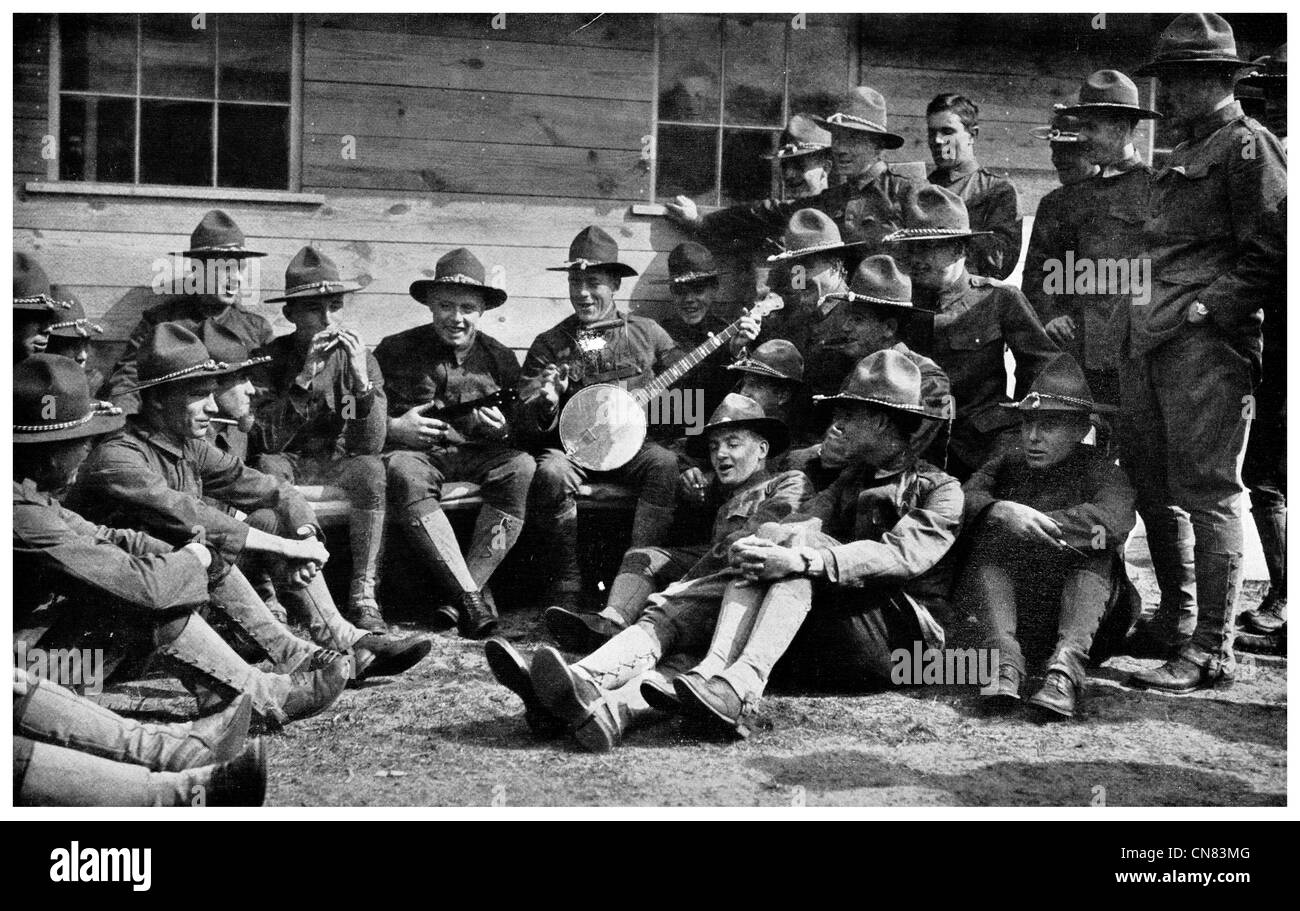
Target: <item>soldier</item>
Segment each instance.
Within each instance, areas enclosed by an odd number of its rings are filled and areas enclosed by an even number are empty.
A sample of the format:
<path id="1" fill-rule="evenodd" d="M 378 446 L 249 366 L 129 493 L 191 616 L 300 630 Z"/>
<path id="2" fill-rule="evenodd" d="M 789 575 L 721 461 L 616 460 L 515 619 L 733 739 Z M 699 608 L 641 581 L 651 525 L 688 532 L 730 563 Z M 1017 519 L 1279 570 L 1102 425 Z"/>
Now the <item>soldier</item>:
<path id="1" fill-rule="evenodd" d="M 283 302 L 282 313 L 296 327 L 293 333 L 279 337 L 264 349 L 271 361 L 265 370 L 266 396 L 258 405 L 252 430 L 252 467 L 293 484 L 322 484 L 342 489 L 350 505 L 348 524 L 352 572 L 346 616 L 359 628 L 378 633 L 387 631 L 376 596 L 386 505 L 385 469 L 380 456 L 386 431 L 387 405 L 380 367 L 358 335 L 339 322 L 348 294 L 359 289 L 358 284 L 342 281 L 333 260 L 310 245 L 298 252 L 285 270 L 285 296 L 267 299 L 266 303 Z"/>
<path id="2" fill-rule="evenodd" d="M 972 229 L 989 232 L 971 239 L 968 252 L 969 266 L 972 273 L 1002 280 L 1013 272 L 1020 256 L 1023 217 L 1016 188 L 1005 172 L 991 170 L 981 166 L 975 155 L 975 144 L 979 134 L 979 106 L 961 94 L 944 93 L 934 97 L 927 107 L 927 140 L 936 169 L 929 174 L 929 182 L 956 193 L 967 206 Z"/>
<path id="3" fill-rule="evenodd" d="M 230 217 L 222 210 L 211 210 L 205 214 L 191 235 L 190 248 L 172 255 L 187 257 L 191 272 L 186 284 L 197 288 L 197 293 L 173 293 L 146 310 L 129 338 L 125 349 L 109 379 L 109 395 L 129 414 L 138 410 L 138 399 L 129 389 L 136 385 L 138 350 L 151 335 L 155 326 L 164 322 L 178 322 L 196 335 L 203 321 L 212 320 L 232 331 L 248 351 L 255 353 L 273 340 L 274 334 L 270 324 L 264 317 L 241 307 L 239 301 L 257 289 L 249 289 L 251 280 L 250 261 L 267 255 L 247 248 L 244 234 Z"/>
<path id="4" fill-rule="evenodd" d="M 734 206 L 701 217 L 693 200 L 680 196 L 666 207 L 670 217 L 704 236 L 725 239 L 740 237 L 756 240 L 781 229 L 798 210 L 810 206 L 828 215 L 846 241 L 863 243 L 862 255 L 881 252 L 879 245 L 883 237 L 901 225 L 903 202 L 916 183 L 893 170 L 881 157 L 882 152 L 903 146 L 904 138 L 887 130 L 886 101 L 878 91 L 864 85 L 853 90 L 830 116 L 812 118 L 831 132 L 836 184 L 816 196 L 784 201 L 771 200 Z"/>
<path id="5" fill-rule="evenodd" d="M 1033 128 L 1030 132 L 1034 137 L 1050 142 L 1051 161 L 1062 187 L 1070 186 L 1097 174 L 1101 169 L 1083 152 L 1079 142 L 1079 122 L 1076 117 L 1065 115 L 1058 110 L 1053 114 L 1049 126 Z M 1056 193 L 1054 191 L 1041 199 L 1036 219 L 1043 217 L 1043 204 Z"/>
<path id="6" fill-rule="evenodd" d="M 786 339 L 773 339 L 757 346 L 752 352 L 744 353 L 725 369 L 740 376 L 733 391 L 758 402 L 766 415 L 781 421 L 789 428 L 794 428 L 807 386 L 804 380 L 804 359 L 795 345 Z"/>
<path id="7" fill-rule="evenodd" d="M 492 634 L 498 618 L 487 583 L 517 541 L 524 523 L 527 497 L 536 467 L 532 457 L 513 446 L 517 420 L 511 403 L 471 405 L 491 395 L 514 392 L 520 373 L 514 353 L 477 327 L 485 311 L 505 304 L 507 292 L 486 283 L 483 265 L 470 251 L 460 247 L 437 260 L 434 279 L 412 282 L 409 294 L 429 308 L 432 322 L 385 338 L 375 352 L 388 380 L 388 439 L 386 456 L 390 500 L 416 554 L 454 601 L 442 603 L 433 613 L 434 628 L 445 629 L 458 624 L 461 635 L 476 639 Z M 466 556 L 462 555 L 455 534 L 441 507 L 442 483 L 457 480 L 478 483 L 483 498 Z M 469 405 L 459 416 L 435 417 L 432 410 Z"/>
<path id="8" fill-rule="evenodd" d="M 632 548 L 660 543 L 673 523 L 678 470 L 676 457 L 666 448 L 648 440 L 621 469 L 595 473 L 578 465 L 560 447 L 557 427 L 563 407 L 580 388 L 599 383 L 613 383 L 627 389 L 640 389 L 683 354 L 659 324 L 638 314 L 620 314 L 614 298 L 623 278 L 637 274 L 635 269 L 618 261 L 618 243 L 605 231 L 593 225 L 582 230 L 570 245 L 568 262 L 547 271 L 566 271 L 573 315 L 536 337 L 526 356 L 519 386 L 518 431 L 540 453 L 528 509 L 539 530 L 551 538 L 551 603 L 574 610 L 583 586 L 577 556 L 577 490 L 588 477 L 616 480 L 633 486 L 638 496 L 631 532 Z"/>
<path id="9" fill-rule="evenodd" d="M 605 623 L 584 623 L 585 617 L 548 610 L 547 625 L 562 648 L 585 653 L 603 645 L 610 637 L 632 624 L 683 586 L 698 594 L 701 586 L 720 594 L 732 577 L 726 561 L 730 543 L 756 531 L 764 522 L 780 521 L 798 508 L 812 492 L 805 478 L 797 472 L 768 473 L 767 457 L 785 447 L 789 434 L 781 422 L 765 416 L 756 402 L 734 393 L 726 397 L 698 439 L 707 447 L 716 480 L 715 518 L 711 543 L 689 548 L 645 548 L 628 551 L 606 608 L 595 620 Z M 571 712 L 555 703 L 556 696 L 567 702 L 552 684 L 563 688 L 567 673 L 553 648 L 533 666 L 533 675 L 523 657 L 502 640 L 491 640 L 487 647 L 488 662 L 497 680 L 523 698 L 528 722 L 536 732 L 557 732 L 567 726 L 586 749 L 605 752 L 617 743 L 631 724 L 649 713 L 646 692 L 659 702 L 676 700 L 670 681 L 675 674 L 699 661 L 700 654 L 683 653 L 649 665 L 618 688 L 601 694 L 599 704 Z M 534 688 L 543 668 L 549 668 L 551 680 Z M 695 620 L 707 626 L 710 618 L 703 612 Z M 697 639 L 707 635 L 707 629 L 694 630 Z M 667 583 L 691 579 L 665 589 Z"/>
<path id="10" fill-rule="evenodd" d="M 257 716 L 273 727 L 321 711 L 338 697 L 352 672 L 351 659 L 334 653 L 312 655 L 312 661 L 268 673 L 245 663 L 194 610 L 222 597 L 228 583 L 210 545 L 191 540 L 177 548 L 143 533 L 95 525 L 60 504 L 53 494 L 67 488 L 77 475 L 95 438 L 122 428 L 121 411 L 90 399 L 84 375 L 72 360 L 40 353 L 17 367 L 14 373 L 14 642 L 47 650 L 88 647 L 105 650 L 103 675 L 129 677 L 151 662 L 157 662 L 198 695 L 228 700 L 247 693 Z"/>
<path id="11" fill-rule="evenodd" d="M 1073 717 L 1087 681 L 1086 664 L 1109 656 L 1096 646 L 1121 642 L 1142 605 L 1125 572 L 1122 548 L 1135 523 L 1134 494 L 1121 468 L 1103 452 L 1081 442 L 1091 429 L 1091 414 L 1114 411 L 1114 407 L 1094 400 L 1082 370 L 1070 355 L 1061 353 L 1040 372 L 1025 399 L 1005 407 L 1019 412 L 1021 448 L 995 456 L 965 483 L 965 537 L 970 541 L 969 557 L 957 590 L 986 629 L 985 647 L 998 650 L 1000 664 L 997 690 L 988 697 L 1003 706 L 1018 702 L 1027 667 L 1021 643 L 1031 646 L 1035 662 L 1046 657 L 1046 680 L 1028 702 L 1051 716 Z"/>
<path id="12" fill-rule="evenodd" d="M 1244 114 L 1232 95 L 1235 79 L 1248 64 L 1239 59 L 1230 25 L 1217 14 L 1181 14 L 1161 34 L 1154 59 L 1138 75 L 1158 74 L 1170 100 L 1165 114 L 1186 136 L 1154 178 L 1144 254 L 1151 259 L 1154 288 L 1149 300 L 1130 303 L 1126 356 L 1121 362 L 1121 460 L 1132 478 L 1141 509 L 1179 507 L 1190 513 L 1195 541 L 1196 623 L 1189 641 L 1180 636 L 1168 644 L 1175 655 L 1162 667 L 1134 675 L 1133 684 L 1174 694 L 1231 684 L 1236 671 L 1231 636 L 1242 574 L 1242 492 L 1237 463 L 1243 452 L 1251 413 L 1246 407 L 1261 365 L 1260 299 L 1270 286 L 1262 276 L 1243 267 L 1249 243 L 1286 194 L 1286 157 L 1277 138 Z"/>
<path id="13" fill-rule="evenodd" d="M 1026 390 L 1035 375 L 1057 351 L 1019 290 L 990 278 L 970 275 L 965 268 L 967 241 L 973 234 L 964 204 L 954 193 L 930 185 L 919 190 L 905 211 L 906 227 L 885 239 L 898 250 L 898 259 L 911 277 L 915 304 L 935 312 L 933 356 L 950 379 L 955 415 L 949 410 L 952 425 L 947 471 L 962 480 L 1004 448 L 1016 445 L 1018 435 L 1012 415 L 996 406 L 1009 401 L 1004 353 L 1009 346 L 1015 358 L 1017 390 Z"/>
<path id="14" fill-rule="evenodd" d="M 809 115 L 798 113 L 792 116 L 782 133 L 779 146 L 775 152 L 764 157 L 775 162 L 779 170 L 780 181 L 787 199 L 803 199 L 817 196 L 829 187 L 833 166 L 832 137 L 829 131 L 819 126 Z"/>
<path id="15" fill-rule="evenodd" d="M 833 295 L 843 301 L 839 306 L 844 308 L 844 337 L 835 353 L 855 365 L 868 355 L 883 350 L 895 350 L 916 364 L 921 375 L 922 401 L 934 413 L 952 413 L 949 379 L 943 370 L 931 359 L 913 350 L 904 340 L 929 337 L 934 314 L 912 306 L 912 283 L 890 256 L 877 255 L 862 260 L 847 291 Z M 791 452 L 785 465 L 808 474 L 819 492 L 833 482 L 845 465 L 830 452 L 823 457 L 824 446 L 820 443 Z M 945 458 L 946 439 L 941 436 L 943 423 L 927 420 L 917 427 L 917 436 L 912 442 L 914 450 L 933 463 L 941 464 Z"/>
<path id="16" fill-rule="evenodd" d="M 249 363 L 217 363 L 197 336 L 179 324 L 164 323 L 157 326 L 140 351 L 137 392 L 142 392 L 140 413 L 132 418 L 123 432 L 100 445 L 89 460 L 74 492 L 76 503 L 104 518 L 138 525 L 166 540 L 185 540 L 200 533 L 230 566 L 253 555 L 282 562 L 282 594 L 291 595 L 307 614 L 310 636 L 322 648 L 353 653 L 357 679 L 402 673 L 423 658 L 432 647 L 427 639 L 415 637 L 403 640 L 358 629 L 340 615 L 319 571 L 328 557 L 314 512 L 291 484 L 252 469 L 205 441 L 209 422 L 216 413 L 217 377 L 247 369 Z M 253 605 L 242 600 L 225 608 L 239 616 L 260 615 L 259 599 Z M 251 514 L 244 522 L 205 501 L 205 497 Z M 252 390 L 251 382 L 243 380 L 244 396 Z"/>
<path id="17" fill-rule="evenodd" d="M 57 300 L 51 294 L 51 286 L 44 270 L 26 254 L 14 252 L 14 364 L 19 363 L 30 355 L 45 352 L 49 341 L 51 325 L 64 320 L 71 307 L 69 302 Z"/>
<path id="18" fill-rule="evenodd" d="M 88 320 L 83 306 L 75 294 L 57 285 L 51 285 L 51 296 L 68 305 L 68 309 L 60 316 L 59 320 L 48 327 L 49 338 L 45 349 L 47 353 L 64 356 L 75 361 L 86 373 L 89 388 L 94 395 L 104 383 L 104 377 L 100 371 L 89 365 L 90 343 L 92 336 L 104 334 L 102 327 Z"/>

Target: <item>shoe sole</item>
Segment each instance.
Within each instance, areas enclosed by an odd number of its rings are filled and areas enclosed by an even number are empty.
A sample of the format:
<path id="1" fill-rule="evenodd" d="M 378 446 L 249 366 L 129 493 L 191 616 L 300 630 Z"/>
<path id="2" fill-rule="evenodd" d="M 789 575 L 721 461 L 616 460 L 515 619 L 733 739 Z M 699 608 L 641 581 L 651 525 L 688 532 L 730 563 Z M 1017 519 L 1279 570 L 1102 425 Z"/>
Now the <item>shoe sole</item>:
<path id="1" fill-rule="evenodd" d="M 446 607 L 440 607 L 433 612 L 430 621 L 430 628 L 436 632 L 443 632 L 458 626 L 459 615 L 456 610 Z"/>
<path id="2" fill-rule="evenodd" d="M 601 712 L 597 711 L 592 713 L 588 720 L 573 731 L 573 736 L 582 748 L 588 752 L 599 753 L 610 752 L 618 742 L 618 735 L 607 728 L 602 722 Z"/>
<path id="3" fill-rule="evenodd" d="M 378 677 L 399 675 L 413 667 L 429 654 L 433 645 L 428 639 L 416 638 L 399 651 L 385 656 L 375 655 L 374 660 L 355 678 L 360 681 Z"/>
<path id="4" fill-rule="evenodd" d="M 696 689 L 697 684 L 694 679 L 684 676 L 675 679 L 673 685 L 682 703 L 683 711 L 696 719 L 710 722 L 715 729 L 720 728 L 729 736 L 735 739 L 747 739 L 751 732 L 741 719 L 733 719 L 717 709 Z"/>
<path id="5" fill-rule="evenodd" d="M 497 632 L 499 626 L 499 622 L 496 618 L 486 622 L 476 629 L 468 630 L 463 627 L 459 627 L 459 633 L 462 638 L 473 640 L 480 640 L 485 639 L 493 635 Z"/>
<path id="6" fill-rule="evenodd" d="M 644 682 L 639 687 L 640 694 L 650 707 L 660 711 L 675 714 L 681 713 L 683 709 L 682 702 L 675 692 L 667 692 L 654 685 Z"/>
<path id="7" fill-rule="evenodd" d="M 539 703 L 570 730 L 575 732 L 591 719 L 593 710 L 581 702 L 571 673 L 559 652 L 550 647 L 544 646 L 535 654 L 530 673 L 530 679 Z"/>
<path id="8" fill-rule="evenodd" d="M 1026 702 L 1026 704 L 1033 707 L 1038 711 L 1046 714 L 1054 719 L 1066 718 L 1069 719 L 1075 716 L 1075 711 L 1064 711 L 1058 707 L 1045 702 L 1038 700 L 1034 697 L 1030 697 Z"/>
<path id="9" fill-rule="evenodd" d="M 1189 687 L 1176 688 L 1163 686 L 1130 678 L 1129 685 L 1133 689 L 1177 695 L 1188 695 L 1199 691 L 1216 690 L 1225 690 L 1231 688 L 1236 679 L 1221 679 L 1210 682 L 1199 681 Z"/>
<path id="10" fill-rule="evenodd" d="M 546 610 L 543 617 L 548 633 L 562 650 L 582 654 L 589 654 L 608 642 L 609 638 L 604 637 L 592 630 L 579 618 L 568 612 L 553 607 Z"/>

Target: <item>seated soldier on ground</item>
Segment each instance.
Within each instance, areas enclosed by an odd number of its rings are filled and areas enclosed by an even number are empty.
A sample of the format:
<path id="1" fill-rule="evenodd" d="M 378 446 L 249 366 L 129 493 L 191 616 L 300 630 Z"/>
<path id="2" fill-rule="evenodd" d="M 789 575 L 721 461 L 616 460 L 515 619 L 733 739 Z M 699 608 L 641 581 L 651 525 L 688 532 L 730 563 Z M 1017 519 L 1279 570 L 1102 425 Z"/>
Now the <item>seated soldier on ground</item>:
<path id="1" fill-rule="evenodd" d="M 26 254 L 14 252 L 14 318 L 13 357 L 15 365 L 34 353 L 45 353 L 49 342 L 51 326 L 65 319 L 72 308 L 70 302 L 59 300 L 52 296 L 49 280 L 42 268 Z"/>
<path id="2" fill-rule="evenodd" d="M 90 399 L 83 372 L 67 358 L 39 353 L 14 370 L 14 643 L 45 650 L 91 648 L 104 650 L 104 678 L 131 679 L 152 663 L 175 676 L 205 704 L 221 705 L 246 693 L 256 716 L 271 727 L 321 711 L 337 698 L 353 671 L 350 657 L 312 649 L 291 663 L 287 656 L 267 671 L 247 665 L 195 610 L 230 599 L 232 586 L 242 582 L 235 571 L 228 573 L 212 545 L 189 540 L 177 547 L 139 532 L 94 525 L 60 504 L 56 497 L 74 481 L 95 437 L 118 430 L 124 423 L 119 411 Z"/>
<path id="3" fill-rule="evenodd" d="M 761 524 L 780 520 L 799 508 L 812 491 L 799 472 L 768 473 L 767 458 L 788 443 L 788 432 L 782 422 L 765 416 L 757 403 L 735 393 L 728 395 L 711 418 L 700 438 L 707 448 L 722 501 L 716 511 L 711 545 L 680 548 L 637 548 L 627 552 L 605 610 L 599 615 L 572 614 L 553 607 L 545 614 L 549 629 L 563 648 L 584 653 L 602 645 L 609 638 L 638 620 L 649 605 L 669 596 L 676 586 L 654 595 L 668 584 L 685 578 L 692 587 L 711 584 L 718 593 L 730 577 L 726 559 L 730 543 L 755 531 Z M 652 662 L 614 691 L 602 694 L 598 722 L 569 724 L 580 744 L 591 750 L 610 750 L 630 724 L 650 712 L 640 686 L 654 687 L 661 698 L 672 698 L 671 677 L 697 662 L 699 655 L 662 662 L 655 669 Z M 536 690 L 526 662 L 507 642 L 495 639 L 487 643 L 487 658 L 497 680 L 523 698 L 530 727 L 539 732 L 557 731 L 573 720 L 544 700 L 554 689 Z"/>
<path id="4" fill-rule="evenodd" d="M 514 444 L 515 411 L 512 398 L 520 373 L 514 353 L 478 327 L 485 311 L 505 304 L 507 292 L 486 283 L 484 265 L 468 250 L 460 247 L 438 259 L 434 278 L 412 282 L 409 294 L 430 309 L 431 322 L 385 338 L 375 351 L 388 383 L 388 432 L 385 455 L 390 499 L 413 550 L 441 587 L 430 621 L 440 631 L 457 625 L 462 636 L 479 639 L 491 634 L 497 625 L 497 612 L 488 581 L 519 538 L 524 522 L 528 492 L 536 471 L 534 459 Z M 478 484 L 483 502 L 465 555 L 440 504 L 444 482 L 469 481 Z M 460 414 L 439 418 L 436 413 L 445 408 L 459 408 Z M 508 399 L 495 406 L 482 400 L 500 394 Z"/>
<path id="5" fill-rule="evenodd" d="M 386 433 L 387 407 L 380 367 L 357 334 L 341 324 L 340 317 L 348 294 L 360 286 L 342 281 L 333 260 L 309 245 L 298 252 L 285 270 L 285 295 L 265 302 L 283 302 L 282 313 L 296 327 L 293 333 L 277 338 L 263 350 L 271 359 L 264 372 L 265 397 L 257 403 L 249 463 L 258 470 L 293 484 L 325 485 L 340 488 L 349 502 L 348 527 L 352 574 L 345 616 L 359 628 L 374 632 L 387 631 L 376 595 L 386 512 L 385 468 L 379 456 Z"/>
<path id="6" fill-rule="evenodd" d="M 1110 645 L 1122 643 L 1141 606 L 1125 574 L 1122 548 L 1135 523 L 1134 493 L 1119 465 L 1094 447 L 1081 442 L 1092 427 L 1090 414 L 1115 410 L 1095 401 L 1082 371 L 1071 355 L 1061 353 L 1041 371 L 1024 400 L 1004 407 L 1019 412 L 1021 448 L 1003 453 L 985 465 L 965 483 L 965 566 L 955 592 L 986 629 L 984 647 L 998 650 L 1000 662 L 998 689 L 988 698 L 1005 707 L 1016 704 L 1028 669 L 1025 650 L 1038 662 L 1046 658 L 1046 678 L 1028 703 L 1054 716 L 1072 717 L 1085 686 L 1087 661 L 1108 658 Z"/>
<path id="7" fill-rule="evenodd" d="M 251 556 L 276 559 L 283 597 L 291 597 L 307 615 L 309 632 L 317 646 L 353 654 L 357 679 L 402 673 L 427 655 L 432 643 L 420 638 L 399 639 L 358 629 L 340 615 L 320 571 L 328 556 L 314 512 L 292 485 L 252 469 L 206 441 L 221 377 L 246 370 L 252 361 L 217 363 L 200 339 L 180 324 L 164 323 L 156 327 L 139 353 L 140 411 L 119 434 L 101 444 L 90 457 L 73 493 L 76 506 L 106 521 L 135 525 L 170 542 L 186 541 L 199 534 L 220 553 L 223 564 L 247 563 Z M 273 636 L 285 632 L 250 588 L 251 599 L 243 596 L 222 607 L 247 629 L 254 626 Z M 244 522 L 204 501 L 205 497 L 250 514 Z M 235 382 L 245 410 L 253 384 L 243 377 Z M 216 337 L 228 337 L 237 349 L 240 343 L 220 326 L 202 327 Z"/>

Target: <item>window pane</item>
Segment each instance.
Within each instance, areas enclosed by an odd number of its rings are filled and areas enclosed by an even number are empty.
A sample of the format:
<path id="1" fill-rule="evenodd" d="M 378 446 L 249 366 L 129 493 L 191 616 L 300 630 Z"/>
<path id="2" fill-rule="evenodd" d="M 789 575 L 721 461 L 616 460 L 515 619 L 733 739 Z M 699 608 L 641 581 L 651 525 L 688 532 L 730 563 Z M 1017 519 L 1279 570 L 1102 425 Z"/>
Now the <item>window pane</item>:
<path id="1" fill-rule="evenodd" d="M 226 15 L 219 16 L 220 58 L 219 96 L 225 100 L 290 101 L 291 30 L 292 17 L 286 14 L 270 15 Z"/>
<path id="2" fill-rule="evenodd" d="M 142 104 L 141 142 L 140 155 L 142 183 L 199 186 L 212 186 L 212 103 L 199 102 L 163 101 L 144 100 Z"/>
<path id="3" fill-rule="evenodd" d="M 214 51 L 214 24 L 210 15 L 202 23 L 205 28 L 194 28 L 194 14 L 151 14 L 143 16 L 142 75 L 143 94 L 208 98 L 214 97 L 215 66 Z"/>
<path id="4" fill-rule="evenodd" d="M 847 31 L 839 28 L 810 28 L 802 30 L 792 30 L 790 34 L 790 73 L 789 77 L 790 109 L 791 113 L 804 112 L 826 116 L 843 97 L 849 88 L 849 44 Z"/>
<path id="5" fill-rule="evenodd" d="M 62 14 L 58 20 L 62 55 L 61 88 L 69 90 L 135 94 L 136 88 L 135 72 L 137 28 L 135 15 L 90 15 Z"/>
<path id="6" fill-rule="evenodd" d="M 720 93 L 719 85 L 720 47 L 718 18 L 711 16 L 672 15 L 662 17 L 660 27 L 659 120 L 717 124 L 718 120 Z"/>
<path id="7" fill-rule="evenodd" d="M 772 194 L 772 162 L 759 156 L 770 152 L 775 148 L 778 133 L 766 130 L 724 130 L 722 158 L 722 204 L 727 205 L 738 202 L 751 201 L 765 198 Z"/>
<path id="8" fill-rule="evenodd" d="M 716 128 L 705 128 L 661 125 L 658 131 L 657 156 L 657 193 L 660 198 L 670 198 L 680 194 L 694 197 L 707 204 L 713 204 L 716 174 L 717 132 Z"/>
<path id="9" fill-rule="evenodd" d="M 747 23 L 728 17 L 725 22 L 726 35 L 725 118 L 727 123 L 780 126 L 782 117 L 782 97 L 784 90 L 784 53 L 786 21 L 757 21 Z"/>
<path id="10" fill-rule="evenodd" d="M 131 99 L 65 96 L 61 99 L 59 169 L 60 179 L 130 183 L 134 181 L 135 102 Z"/>
<path id="11" fill-rule="evenodd" d="M 221 104 L 219 108 L 218 133 L 218 185 L 225 187 L 288 189 L 288 108 L 278 106 Z"/>

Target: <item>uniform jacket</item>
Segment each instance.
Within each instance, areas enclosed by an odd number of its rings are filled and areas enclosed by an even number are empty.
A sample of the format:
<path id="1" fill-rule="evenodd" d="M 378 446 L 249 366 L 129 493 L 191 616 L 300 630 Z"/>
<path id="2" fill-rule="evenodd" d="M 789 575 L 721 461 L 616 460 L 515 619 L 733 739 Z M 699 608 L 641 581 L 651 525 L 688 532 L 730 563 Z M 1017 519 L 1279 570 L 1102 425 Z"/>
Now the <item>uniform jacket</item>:
<path id="1" fill-rule="evenodd" d="M 82 466 L 68 504 L 87 515 L 111 525 L 141 528 L 172 544 L 184 544 L 202 529 L 206 540 L 229 563 L 234 563 L 242 553 L 250 526 L 205 501 L 204 497 L 247 512 L 262 508 L 283 510 L 291 528 L 319 527 L 314 514 L 302 495 L 291 485 L 253 469 L 204 440 L 187 439 L 180 445 L 147 427 L 139 418 L 130 419 L 125 429 L 99 445 Z"/>
<path id="2" fill-rule="evenodd" d="M 164 322 L 177 322 L 197 334 L 205 321 L 210 320 L 234 332 L 252 355 L 272 341 L 274 334 L 270 324 L 264 317 L 235 305 L 214 313 L 205 306 L 206 297 L 194 295 L 173 295 L 145 311 L 129 338 L 125 349 L 107 384 L 110 394 L 114 396 L 114 403 L 130 414 L 139 410 L 139 395 L 117 396 L 121 390 L 134 386 L 137 381 L 136 355 L 140 347 L 151 335 L 155 326 Z"/>
<path id="3" fill-rule="evenodd" d="M 1044 325 L 1061 315 L 1073 317 L 1076 327 L 1075 343 L 1067 350 L 1088 370 L 1117 372 L 1132 294 L 1127 292 L 1140 289 L 1134 284 L 1133 264 L 1140 261 L 1144 226 L 1149 212 L 1152 170 L 1135 157 L 1119 165 L 1121 172 L 1104 178 L 1100 173 L 1075 184 L 1055 189 L 1043 199 L 1033 226 L 1021 287 Z M 1049 267 L 1056 263 L 1058 272 L 1071 262 L 1099 262 L 1126 263 L 1131 286 L 1080 294 L 1048 292 Z M 1077 283 L 1064 288 L 1079 290 Z"/>
<path id="4" fill-rule="evenodd" d="M 636 314 L 620 315 L 624 320 L 623 325 L 594 334 L 582 333 L 575 314 L 535 338 L 526 356 L 518 384 L 520 400 L 516 413 L 519 432 L 535 446 L 558 447 L 557 418 L 568 400 L 580 388 L 599 383 L 612 383 L 627 389 L 640 389 L 684 354 L 664 329 L 652 319 Z M 547 364 L 569 365 L 570 382 L 555 411 L 551 412 L 541 398 L 528 399 L 536 395 L 538 375 Z"/>
<path id="5" fill-rule="evenodd" d="M 1226 333 L 1239 347 L 1259 359 L 1261 312 L 1244 310 L 1238 301 L 1250 298 L 1251 275 L 1240 272 L 1240 259 L 1268 212 L 1275 211 L 1286 194 L 1286 155 L 1279 140 L 1253 119 L 1244 115 L 1239 103 L 1235 102 L 1202 117 L 1188 128 L 1189 138 L 1174 149 L 1166 166 L 1154 176 L 1150 219 L 1145 232 L 1145 254 L 1151 258 L 1155 286 L 1150 304 L 1130 306 L 1130 343 L 1135 356 L 1149 352 L 1179 333 L 1199 330 L 1186 325 L 1186 313 L 1195 300 L 1210 310 L 1211 328 Z"/>
<path id="6" fill-rule="evenodd" d="M 305 363 L 305 352 L 296 345 L 294 335 L 285 335 L 274 340 L 263 352 L 273 359 L 262 368 L 266 394 L 259 400 L 250 442 L 255 453 L 294 453 L 313 457 L 335 459 L 355 455 L 375 455 L 382 450 L 387 426 L 387 408 L 383 374 L 375 356 L 367 353 L 367 374 L 373 390 L 365 395 L 357 394 L 347 363 L 346 352 L 340 347 L 333 350 L 306 390 L 294 381 Z"/>
<path id="7" fill-rule="evenodd" d="M 1069 457 L 1046 469 L 1033 469 L 1026 463 L 1023 450 L 1012 450 L 992 459 L 971 476 L 963 487 L 965 494 L 965 518 L 968 526 L 996 501 L 1007 500 L 1029 506 L 1048 515 L 1060 526 L 1063 539 L 1072 547 L 1084 551 L 1121 548 L 1135 524 L 1135 494 L 1123 469 L 1091 446 L 1079 445 Z"/>
<path id="8" fill-rule="evenodd" d="M 197 606 L 208 601 L 208 575 L 198 559 L 144 533 L 96 525 L 63 506 L 48 493 L 40 491 L 32 481 L 13 482 L 14 596 L 14 628 L 21 629 L 36 621 L 32 616 L 38 609 L 55 606 L 62 597 L 81 597 L 93 605 L 109 597 L 115 605 L 146 612 Z"/>
<path id="9" fill-rule="evenodd" d="M 1020 256 L 1023 216 L 1015 186 L 1006 173 L 981 167 L 977 160 L 958 162 L 949 168 L 938 168 L 929 175 L 930 183 L 947 189 L 959 196 L 966 205 L 972 231 L 990 231 L 994 233 L 970 238 L 968 244 L 967 263 L 972 273 L 1002 280 L 1013 272 Z"/>

